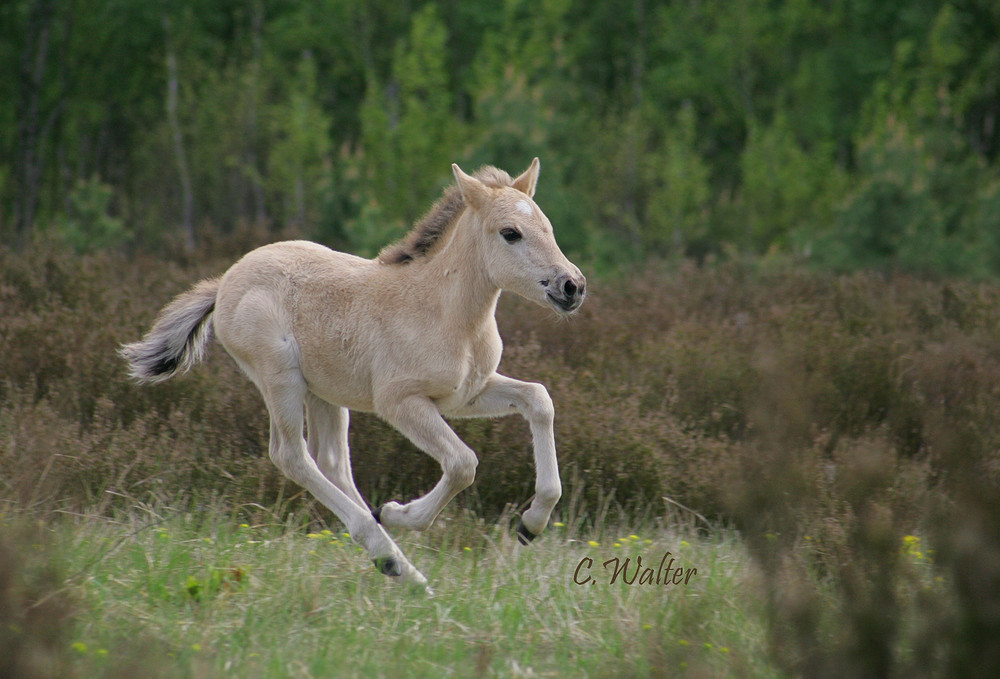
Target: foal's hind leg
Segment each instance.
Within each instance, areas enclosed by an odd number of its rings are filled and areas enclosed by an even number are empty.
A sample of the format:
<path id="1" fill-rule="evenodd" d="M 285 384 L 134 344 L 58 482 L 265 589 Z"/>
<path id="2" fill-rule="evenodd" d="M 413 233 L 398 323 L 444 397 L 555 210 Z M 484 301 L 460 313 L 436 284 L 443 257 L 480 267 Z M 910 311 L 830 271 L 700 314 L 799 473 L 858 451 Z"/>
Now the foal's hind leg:
<path id="1" fill-rule="evenodd" d="M 352 537 L 364 547 L 382 573 L 421 585 L 426 585 L 426 579 L 409 561 L 371 514 L 325 477 L 308 451 L 303 434 L 303 402 L 307 392 L 304 380 L 296 368 L 279 372 L 271 372 L 266 382 L 255 381 L 260 386 L 271 416 L 270 441 L 270 457 L 286 476 L 306 489 L 343 521 Z"/>
<path id="2" fill-rule="evenodd" d="M 364 510 L 369 512 L 369 507 L 356 487 L 352 472 L 348 441 L 349 412 L 346 408 L 328 403 L 311 393 L 307 393 L 306 400 L 307 443 L 309 452 L 326 478 Z"/>

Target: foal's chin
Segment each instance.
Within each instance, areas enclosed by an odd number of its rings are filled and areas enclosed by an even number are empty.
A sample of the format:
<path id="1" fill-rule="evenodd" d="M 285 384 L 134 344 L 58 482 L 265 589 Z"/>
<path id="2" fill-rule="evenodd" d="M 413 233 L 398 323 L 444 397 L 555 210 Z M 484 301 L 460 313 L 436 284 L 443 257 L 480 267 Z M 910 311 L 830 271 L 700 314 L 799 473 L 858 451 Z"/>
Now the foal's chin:
<path id="1" fill-rule="evenodd" d="M 567 319 L 577 313 L 583 304 L 583 299 L 578 300 L 568 304 L 556 298 L 548 293 L 544 302 L 538 302 L 540 306 L 548 308 L 554 311 L 557 317 L 561 319 Z"/>

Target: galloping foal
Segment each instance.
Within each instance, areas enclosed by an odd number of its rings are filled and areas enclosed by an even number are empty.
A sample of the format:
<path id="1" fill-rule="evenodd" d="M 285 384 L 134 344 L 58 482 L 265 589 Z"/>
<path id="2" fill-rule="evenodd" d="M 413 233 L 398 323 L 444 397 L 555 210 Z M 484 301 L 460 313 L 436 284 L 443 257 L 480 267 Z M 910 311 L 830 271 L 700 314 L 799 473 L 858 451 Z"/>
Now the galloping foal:
<path id="1" fill-rule="evenodd" d="M 500 292 L 506 289 L 563 314 L 574 313 L 585 299 L 585 278 L 557 247 L 551 224 L 533 200 L 539 169 L 538 158 L 515 180 L 501 170 L 486 166 L 471 177 L 453 164 L 456 182 L 404 239 L 370 261 L 304 241 L 274 243 L 251 251 L 219 278 L 202 281 L 165 307 L 146 337 L 121 349 L 133 378 L 141 382 L 160 382 L 200 362 L 212 332 L 259 389 L 270 413 L 270 457 L 285 475 L 308 490 L 343 521 L 353 538 L 365 548 L 381 573 L 426 587 L 426 579 L 409 561 L 383 528 L 426 530 L 448 501 L 473 482 L 478 461 L 474 452 L 460 440 L 442 417 L 496 417 L 518 412 L 530 423 L 537 477 L 534 498 L 522 517 L 517 536 L 526 544 L 544 529 L 561 492 L 554 439 L 552 401 L 543 385 L 514 380 L 496 373 L 503 347 L 494 316 Z M 348 409 L 376 413 L 440 463 L 444 474 L 429 494 L 405 504 L 390 502 L 372 512 L 354 484 L 348 449 Z"/>

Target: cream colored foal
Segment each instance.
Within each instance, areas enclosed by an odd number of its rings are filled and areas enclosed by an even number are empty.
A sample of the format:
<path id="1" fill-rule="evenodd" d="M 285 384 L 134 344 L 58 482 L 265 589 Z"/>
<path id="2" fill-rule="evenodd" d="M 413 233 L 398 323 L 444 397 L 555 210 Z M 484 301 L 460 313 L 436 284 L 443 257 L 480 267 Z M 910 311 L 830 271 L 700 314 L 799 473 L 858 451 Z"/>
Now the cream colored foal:
<path id="1" fill-rule="evenodd" d="M 554 407 L 545 387 L 497 374 L 503 345 L 494 318 L 500 291 L 508 290 L 566 315 L 575 312 L 585 299 L 585 277 L 560 251 L 548 219 L 533 200 L 539 169 L 538 159 L 517 179 L 489 166 L 470 176 L 453 164 L 456 183 L 405 238 L 371 261 L 303 241 L 274 243 L 251 251 L 219 278 L 202 281 L 165 307 L 146 337 L 121 349 L 133 377 L 141 382 L 159 382 L 188 369 L 201 359 L 212 332 L 262 393 L 270 415 L 270 457 L 281 471 L 334 512 L 385 575 L 426 586 L 426 579 L 403 554 L 385 529 L 426 529 L 456 494 L 474 482 L 477 455 L 457 437 L 443 417 L 497 417 L 519 412 L 530 423 L 536 471 L 535 495 L 518 528 L 518 537 L 526 544 L 544 529 L 561 493 L 553 431 Z M 404 504 L 390 502 L 372 512 L 353 483 L 347 436 L 349 410 L 375 412 L 439 462 L 444 474 L 427 495 Z"/>

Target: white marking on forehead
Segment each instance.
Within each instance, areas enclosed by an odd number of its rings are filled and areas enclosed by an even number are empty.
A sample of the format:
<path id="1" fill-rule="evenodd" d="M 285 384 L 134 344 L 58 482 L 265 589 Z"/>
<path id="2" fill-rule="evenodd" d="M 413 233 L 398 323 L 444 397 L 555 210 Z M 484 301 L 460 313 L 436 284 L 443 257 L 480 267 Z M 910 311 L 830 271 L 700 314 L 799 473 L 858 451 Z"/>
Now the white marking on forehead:
<path id="1" fill-rule="evenodd" d="M 533 213 L 531 207 L 526 200 L 519 200 L 515 206 L 518 211 L 526 215 L 530 215 Z"/>

